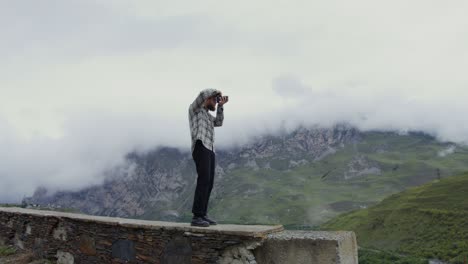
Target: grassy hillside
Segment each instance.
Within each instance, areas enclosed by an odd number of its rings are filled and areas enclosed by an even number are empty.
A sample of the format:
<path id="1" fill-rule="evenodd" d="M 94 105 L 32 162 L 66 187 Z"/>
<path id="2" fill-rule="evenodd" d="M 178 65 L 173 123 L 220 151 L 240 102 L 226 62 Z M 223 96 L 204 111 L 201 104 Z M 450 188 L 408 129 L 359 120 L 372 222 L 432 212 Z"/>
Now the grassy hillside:
<path id="1" fill-rule="evenodd" d="M 428 258 L 434 258 L 451 261 L 453 263 L 462 263 L 463 257 L 468 256 L 468 172 L 459 175 L 438 180 L 390 196 L 377 205 L 369 208 L 344 214 L 324 224 L 322 228 L 326 230 L 352 230 L 356 232 L 359 245 L 368 248 L 375 248 Z"/>
<path id="2" fill-rule="evenodd" d="M 281 168 L 282 162 L 269 159 L 255 159 L 257 164 L 268 162 L 275 165 L 270 169 L 255 170 L 247 168 L 233 170 L 221 178 L 215 178 L 215 193 L 210 200 L 209 212 L 221 222 L 232 223 L 262 223 L 267 224 L 280 223 L 291 229 L 298 228 L 312 228 L 342 213 L 376 204 L 389 195 L 400 192 L 410 187 L 420 185 L 438 178 L 442 178 L 468 170 L 468 149 L 459 147 L 452 153 L 442 156 L 438 153 L 448 148 L 450 144 L 441 143 L 427 136 L 415 134 L 399 135 L 394 133 L 366 132 L 360 142 L 347 145 L 335 153 L 317 161 L 304 157 L 311 163 L 288 170 Z M 349 170 L 349 164 L 356 156 L 360 156 L 381 169 L 381 173 L 370 173 L 350 178 L 344 178 L 345 173 Z M 191 217 L 188 211 L 187 218 Z"/>

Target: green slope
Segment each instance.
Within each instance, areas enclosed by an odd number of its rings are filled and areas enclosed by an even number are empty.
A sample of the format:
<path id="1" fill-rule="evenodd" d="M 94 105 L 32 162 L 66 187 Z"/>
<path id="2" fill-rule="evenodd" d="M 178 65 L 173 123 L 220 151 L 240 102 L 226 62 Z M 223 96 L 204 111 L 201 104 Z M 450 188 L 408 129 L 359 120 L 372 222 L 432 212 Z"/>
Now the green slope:
<path id="1" fill-rule="evenodd" d="M 451 261 L 451 263 L 462 263 L 462 258 L 468 255 L 468 172 L 459 175 L 433 181 L 418 187 L 412 188 L 400 193 L 392 195 L 373 207 L 344 214 L 322 225 L 322 229 L 329 230 L 352 230 L 356 232 L 359 245 L 363 247 L 394 251 L 399 253 Z"/>
<path id="2" fill-rule="evenodd" d="M 305 156 L 311 163 L 288 170 L 280 169 L 284 162 L 271 159 L 256 159 L 257 164 L 271 163 L 273 169 L 264 169 L 254 170 L 245 168 L 232 170 L 221 179 L 215 178 L 215 193 L 210 200 L 209 212 L 221 222 L 228 223 L 256 223 L 269 224 L 280 223 L 291 229 L 298 228 L 312 228 L 342 213 L 376 204 L 389 195 L 400 192 L 410 187 L 420 185 L 438 178 L 442 178 L 468 170 L 468 148 L 458 147 L 453 154 L 442 157 L 438 155 L 439 151 L 446 149 L 449 144 L 439 142 L 432 138 L 421 135 L 399 135 L 394 133 L 366 132 L 360 142 L 347 145 L 321 160 L 317 161 Z M 369 174 L 349 179 L 343 178 L 348 163 L 359 154 L 381 168 L 381 174 Z M 187 213 L 187 219 L 191 214 Z"/>

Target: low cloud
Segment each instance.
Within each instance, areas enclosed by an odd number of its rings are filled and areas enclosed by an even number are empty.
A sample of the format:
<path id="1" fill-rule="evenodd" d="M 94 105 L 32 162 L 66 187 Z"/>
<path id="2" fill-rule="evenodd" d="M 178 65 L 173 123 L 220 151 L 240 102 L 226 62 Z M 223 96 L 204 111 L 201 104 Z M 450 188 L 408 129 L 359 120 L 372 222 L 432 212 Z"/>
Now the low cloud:
<path id="1" fill-rule="evenodd" d="M 145 151 L 161 146 L 172 146 L 188 152 L 190 147 L 190 136 L 185 108 L 177 117 L 169 119 L 160 113 L 152 115 L 145 113 L 113 113 L 95 109 L 71 114 L 63 124 L 61 137 L 56 138 L 38 135 L 26 139 L 19 137 L 15 130 L 5 121 L 0 122 L 2 148 L 0 152 L 2 162 L 1 171 L 0 201 L 17 201 L 24 196 L 30 196 L 37 186 L 45 186 L 53 190 L 75 190 L 102 182 L 106 171 L 125 163 L 124 156 L 132 150 Z M 266 113 L 254 113 L 248 116 L 234 117 L 231 109 L 239 106 L 238 102 L 230 102 L 226 105 L 224 126 L 216 129 L 216 148 L 226 148 L 247 143 L 256 136 L 268 133 L 277 133 L 280 129 L 291 131 L 299 125 L 311 126 L 316 125 L 326 127 L 341 122 L 346 122 L 364 131 L 371 130 L 394 131 L 402 133 L 417 130 L 431 134 L 443 141 L 451 141 L 463 144 L 468 144 L 468 127 L 457 113 L 468 113 L 468 108 L 457 104 L 428 105 L 423 102 L 409 100 L 399 96 L 379 98 L 375 96 L 373 100 L 366 100 L 358 94 L 337 93 L 331 97 L 298 97 L 292 102 Z M 445 156 L 454 151 L 454 146 L 438 154 Z M 274 86 L 275 91 L 280 86 Z"/>
<path id="2" fill-rule="evenodd" d="M 456 146 L 452 145 L 448 147 L 447 148 L 442 150 L 438 152 L 438 156 L 441 157 L 445 157 L 454 153 L 456 149 Z"/>
<path id="3" fill-rule="evenodd" d="M 300 79 L 296 78 L 292 76 L 282 76 L 273 80 L 272 88 L 274 92 L 275 92 L 280 96 L 286 98 L 291 98 L 310 97 L 311 89 L 303 84 Z"/>

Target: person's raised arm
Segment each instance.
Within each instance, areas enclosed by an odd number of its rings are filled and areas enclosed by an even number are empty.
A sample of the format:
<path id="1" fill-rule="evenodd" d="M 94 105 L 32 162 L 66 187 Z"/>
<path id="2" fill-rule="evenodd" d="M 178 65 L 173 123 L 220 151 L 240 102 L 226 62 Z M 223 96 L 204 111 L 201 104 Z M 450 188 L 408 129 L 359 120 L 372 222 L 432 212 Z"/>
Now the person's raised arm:
<path id="1" fill-rule="evenodd" d="M 223 106 L 218 106 L 216 116 L 214 121 L 214 125 L 215 127 L 219 127 L 222 126 L 224 118 L 224 110 Z"/>
<path id="2" fill-rule="evenodd" d="M 218 104 L 217 112 L 216 117 L 214 121 L 214 125 L 215 127 L 219 127 L 223 125 L 224 115 L 224 104 L 228 102 L 228 96 L 223 96 L 222 95 L 221 100 Z"/>

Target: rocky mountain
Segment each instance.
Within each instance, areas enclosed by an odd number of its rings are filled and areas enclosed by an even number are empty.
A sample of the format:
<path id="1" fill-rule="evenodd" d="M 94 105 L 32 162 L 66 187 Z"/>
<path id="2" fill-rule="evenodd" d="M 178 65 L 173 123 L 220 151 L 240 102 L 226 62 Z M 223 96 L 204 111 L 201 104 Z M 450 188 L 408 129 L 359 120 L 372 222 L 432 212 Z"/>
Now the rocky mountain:
<path id="1" fill-rule="evenodd" d="M 330 128 L 298 127 L 294 132 L 260 136 L 239 147 L 228 149 L 217 149 L 215 186 L 210 200 L 209 213 L 221 222 L 238 223 L 279 223 L 292 226 L 311 226 L 322 222 L 342 212 L 374 204 L 391 194 L 433 179 L 468 169 L 468 152 L 466 148 L 450 143 L 442 143 L 423 133 L 411 133 L 404 135 L 388 132 L 362 132 L 346 124 L 340 124 Z M 161 147 L 146 153 L 129 153 L 126 158 L 127 164 L 111 171 L 102 185 L 89 187 L 76 192 L 64 191 L 49 195 L 46 189 L 40 188 L 30 197 L 25 199 L 24 203 L 65 208 L 72 208 L 88 214 L 161 220 L 182 221 L 189 219 L 197 175 L 191 154 L 171 147 Z"/>

